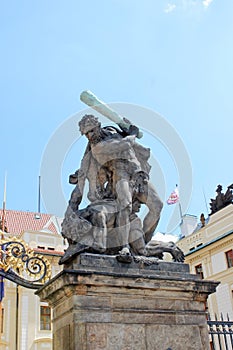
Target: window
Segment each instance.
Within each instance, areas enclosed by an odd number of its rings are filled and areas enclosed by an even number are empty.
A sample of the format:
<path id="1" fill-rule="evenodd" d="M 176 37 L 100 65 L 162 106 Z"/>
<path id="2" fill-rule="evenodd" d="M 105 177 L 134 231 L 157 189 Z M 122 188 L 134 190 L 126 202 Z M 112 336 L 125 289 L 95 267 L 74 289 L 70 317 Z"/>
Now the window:
<path id="1" fill-rule="evenodd" d="M 198 264 L 200 265 L 195 266 L 195 273 L 201 277 L 201 279 L 204 279 L 203 269 L 202 268 L 202 264 Z"/>
<path id="2" fill-rule="evenodd" d="M 227 263 L 228 268 L 233 267 L 233 251 L 232 249 L 230 250 L 226 252 L 225 252 Z"/>
<path id="3" fill-rule="evenodd" d="M 40 330 L 51 330 L 51 308 L 48 306 L 40 306 Z"/>

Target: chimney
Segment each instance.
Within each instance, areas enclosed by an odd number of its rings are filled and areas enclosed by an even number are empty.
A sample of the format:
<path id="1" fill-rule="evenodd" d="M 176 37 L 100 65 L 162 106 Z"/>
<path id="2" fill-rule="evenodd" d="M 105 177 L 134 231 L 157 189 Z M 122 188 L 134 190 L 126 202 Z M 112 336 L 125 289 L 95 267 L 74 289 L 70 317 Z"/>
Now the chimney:
<path id="1" fill-rule="evenodd" d="M 185 214 L 184 216 L 183 214 L 183 219 L 181 225 L 180 225 L 182 236 L 185 237 L 189 235 L 194 231 L 197 226 L 198 223 L 197 216 L 193 215 Z"/>

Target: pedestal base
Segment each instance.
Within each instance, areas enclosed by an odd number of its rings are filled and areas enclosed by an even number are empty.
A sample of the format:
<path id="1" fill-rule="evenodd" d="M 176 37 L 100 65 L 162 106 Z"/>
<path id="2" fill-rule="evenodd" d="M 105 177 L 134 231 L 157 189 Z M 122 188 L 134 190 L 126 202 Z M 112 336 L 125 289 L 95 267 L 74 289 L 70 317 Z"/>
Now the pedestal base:
<path id="1" fill-rule="evenodd" d="M 138 263 L 124 264 L 117 261 L 115 257 L 82 253 L 69 265 L 65 266 L 63 271 L 37 292 L 41 300 L 49 302 L 53 309 L 53 350 L 196 350 L 209 350 L 209 339 L 206 320 L 205 303 L 209 294 L 215 292 L 217 282 L 199 280 L 197 275 L 190 275 L 188 265 L 179 263 L 170 263 L 161 261 L 148 267 L 144 262 Z"/>

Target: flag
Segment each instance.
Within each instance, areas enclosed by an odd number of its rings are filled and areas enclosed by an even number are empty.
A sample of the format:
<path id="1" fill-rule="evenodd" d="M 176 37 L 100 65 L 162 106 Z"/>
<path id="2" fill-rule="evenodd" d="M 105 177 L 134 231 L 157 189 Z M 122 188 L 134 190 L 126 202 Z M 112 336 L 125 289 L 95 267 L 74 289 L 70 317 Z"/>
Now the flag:
<path id="1" fill-rule="evenodd" d="M 179 194 L 178 187 L 176 187 L 173 192 L 172 192 L 167 200 L 167 204 L 170 205 L 174 204 L 178 202 L 179 202 Z"/>

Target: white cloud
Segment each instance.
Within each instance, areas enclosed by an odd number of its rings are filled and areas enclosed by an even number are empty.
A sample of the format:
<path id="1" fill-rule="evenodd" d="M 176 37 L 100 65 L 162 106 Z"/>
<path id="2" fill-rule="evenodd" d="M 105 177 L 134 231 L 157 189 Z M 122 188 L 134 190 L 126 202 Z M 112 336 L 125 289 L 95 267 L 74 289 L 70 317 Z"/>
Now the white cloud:
<path id="1" fill-rule="evenodd" d="M 210 6 L 213 1 L 213 0 L 178 0 L 176 5 L 175 0 L 174 0 L 171 2 L 167 3 L 166 7 L 164 8 L 164 12 L 166 13 L 170 13 L 174 11 L 175 10 L 181 10 L 189 13 L 193 13 L 200 10 L 203 10 L 203 6 L 205 10 Z"/>
<path id="2" fill-rule="evenodd" d="M 210 4 L 211 4 L 213 0 L 203 0 L 202 3 L 205 8 L 208 8 Z"/>
<path id="3" fill-rule="evenodd" d="M 176 5 L 171 3 L 168 3 L 165 8 L 164 11 L 165 13 L 169 13 L 174 11 L 176 7 Z"/>
<path id="4" fill-rule="evenodd" d="M 178 241 L 179 238 L 176 236 L 170 234 L 166 234 L 158 232 L 156 232 L 156 233 L 153 237 L 152 239 L 155 240 L 166 242 L 170 242 L 170 241 L 174 242 L 174 243 Z"/>

